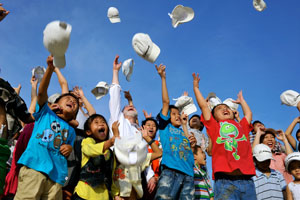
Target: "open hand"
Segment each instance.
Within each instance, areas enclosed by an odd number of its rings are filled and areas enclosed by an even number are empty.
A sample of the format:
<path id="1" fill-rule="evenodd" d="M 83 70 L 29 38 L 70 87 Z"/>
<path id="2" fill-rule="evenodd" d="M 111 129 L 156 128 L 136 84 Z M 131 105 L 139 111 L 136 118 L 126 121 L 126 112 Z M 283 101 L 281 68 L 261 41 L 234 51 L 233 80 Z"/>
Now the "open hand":
<path id="1" fill-rule="evenodd" d="M 144 115 L 146 119 L 149 118 L 153 117 L 152 116 L 152 114 L 150 113 L 148 114 L 146 110 L 143 110 Z"/>
<path id="2" fill-rule="evenodd" d="M 188 124 L 187 123 L 188 118 L 187 113 L 186 115 L 183 111 L 180 117 L 181 121 L 181 123 L 184 125 Z"/>
<path id="3" fill-rule="evenodd" d="M 193 86 L 197 88 L 199 88 L 199 84 L 200 80 L 199 73 L 197 73 L 197 75 L 194 73 L 192 74 L 193 78 Z"/>
<path id="4" fill-rule="evenodd" d="M 113 70 L 119 71 L 121 67 L 122 63 L 121 61 L 119 64 L 118 59 L 119 59 L 119 55 L 116 55 L 116 56 L 113 63 Z"/>
<path id="5" fill-rule="evenodd" d="M 10 12 L 6 10 L 6 9 L 1 6 L 4 4 L 0 3 L 0 21 L 2 21 Z"/>
<path id="6" fill-rule="evenodd" d="M 196 146 L 197 142 L 196 137 L 195 139 L 194 133 L 191 133 L 191 136 L 190 134 L 188 138 L 190 143 L 191 148 L 194 148 Z"/>
<path id="7" fill-rule="evenodd" d="M 237 96 L 238 97 L 237 100 L 231 102 L 235 103 L 240 104 L 241 104 L 242 101 L 244 101 L 243 94 L 242 95 L 242 90 L 240 91 L 239 92 Z"/>
<path id="8" fill-rule="evenodd" d="M 164 78 L 167 76 L 166 75 L 166 71 L 165 73 L 166 66 L 162 64 L 158 65 L 160 66 L 155 65 L 157 71 L 161 78 L 165 77 Z"/>

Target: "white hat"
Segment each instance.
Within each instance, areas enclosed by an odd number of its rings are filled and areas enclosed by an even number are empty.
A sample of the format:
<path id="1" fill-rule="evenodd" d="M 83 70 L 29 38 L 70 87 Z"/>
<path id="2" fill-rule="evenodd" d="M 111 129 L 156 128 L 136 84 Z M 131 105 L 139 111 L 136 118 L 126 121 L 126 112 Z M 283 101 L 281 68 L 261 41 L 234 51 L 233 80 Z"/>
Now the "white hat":
<path id="1" fill-rule="evenodd" d="M 38 82 L 39 83 L 43 77 L 43 76 L 46 71 L 45 67 L 41 66 L 38 66 L 32 69 L 32 77 L 33 75 Z"/>
<path id="2" fill-rule="evenodd" d="M 286 171 L 290 171 L 287 169 L 289 168 L 289 164 L 293 161 L 300 161 L 300 152 L 294 152 L 290 154 L 285 158 L 285 163 Z"/>
<path id="3" fill-rule="evenodd" d="M 266 3 L 262 0 L 253 0 L 253 4 L 254 8 L 258 11 L 263 11 L 266 7 Z"/>
<path id="4" fill-rule="evenodd" d="M 60 97 L 62 95 L 58 93 L 56 93 L 54 94 L 49 97 L 48 98 L 48 102 L 52 104 L 55 103 L 56 99 Z"/>
<path id="5" fill-rule="evenodd" d="M 180 24 L 191 21 L 194 17 L 194 13 L 193 9 L 189 7 L 185 7 L 182 5 L 177 5 L 173 10 L 171 14 L 169 12 L 168 14 L 172 20 L 172 26 L 175 28 Z"/>
<path id="6" fill-rule="evenodd" d="M 211 110 L 216 106 L 223 103 L 222 102 L 218 97 L 217 97 L 215 93 L 211 92 L 212 93 L 209 93 L 207 97 L 209 104 L 209 106 Z"/>
<path id="7" fill-rule="evenodd" d="M 227 105 L 231 110 L 236 111 L 238 110 L 239 105 L 238 104 L 233 102 L 235 100 L 231 98 L 227 98 L 227 99 L 222 102 Z"/>
<path id="8" fill-rule="evenodd" d="M 66 63 L 65 58 L 65 53 L 68 47 L 69 43 L 70 36 L 72 28 L 71 25 L 68 24 L 64 22 L 58 21 L 54 21 L 50 23 L 49 23 L 44 30 L 44 34 L 43 41 L 45 47 L 53 56 L 53 63 L 55 67 L 61 68 L 65 67 Z"/>
<path id="9" fill-rule="evenodd" d="M 109 85 L 105 82 L 104 81 L 100 81 L 96 86 L 91 92 L 92 92 L 98 101 L 100 99 L 107 94 L 109 89 Z"/>
<path id="10" fill-rule="evenodd" d="M 272 152 L 270 148 L 267 145 L 263 144 L 257 144 L 253 149 L 253 156 L 260 162 L 267 160 L 272 159 L 274 160 L 272 156 Z"/>
<path id="11" fill-rule="evenodd" d="M 298 102 L 299 104 L 300 98 L 300 94 L 297 92 L 293 90 L 286 90 L 288 91 L 284 91 L 280 96 L 280 97 L 282 104 L 284 104 L 290 106 L 297 106 Z"/>
<path id="12" fill-rule="evenodd" d="M 197 109 L 194 103 L 193 104 L 193 100 L 192 97 L 186 96 L 182 96 L 176 99 L 172 99 L 175 100 L 176 100 L 175 106 L 179 109 L 180 113 L 184 112 L 185 114 L 189 115 L 197 111 Z"/>
<path id="13" fill-rule="evenodd" d="M 133 135 L 133 137 L 128 137 L 130 138 L 124 137 L 120 138 L 116 138 L 114 144 L 115 154 L 118 159 L 119 162 L 126 166 L 135 165 L 141 165 L 145 160 L 147 156 L 148 151 L 147 148 L 147 144 L 142 138 L 141 132 Z"/>
<path id="14" fill-rule="evenodd" d="M 122 73 L 126 76 L 126 80 L 129 81 L 130 81 L 131 76 L 133 72 L 133 69 L 134 63 L 133 59 L 130 58 L 130 59 L 125 60 L 122 65 Z"/>
<path id="15" fill-rule="evenodd" d="M 142 33 L 138 33 L 134 35 L 132 39 L 132 45 L 134 49 L 138 55 L 152 63 L 154 63 L 160 53 L 160 48 L 154 43 L 152 41 L 149 35 L 147 34 Z"/>
<path id="16" fill-rule="evenodd" d="M 121 22 L 118 9 L 114 7 L 110 7 L 107 12 L 107 16 L 109 19 L 111 23 L 116 23 Z"/>

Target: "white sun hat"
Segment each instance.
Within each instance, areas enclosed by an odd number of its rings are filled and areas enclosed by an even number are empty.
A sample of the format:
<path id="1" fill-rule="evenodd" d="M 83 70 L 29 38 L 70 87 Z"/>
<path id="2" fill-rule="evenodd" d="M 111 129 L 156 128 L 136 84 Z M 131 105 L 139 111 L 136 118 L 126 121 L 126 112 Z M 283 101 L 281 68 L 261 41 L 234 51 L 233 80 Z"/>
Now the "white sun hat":
<path id="1" fill-rule="evenodd" d="M 109 85 L 105 82 L 104 81 L 100 81 L 96 86 L 91 92 L 92 92 L 98 101 L 100 99 L 107 94 L 109 89 Z"/>
<path id="2" fill-rule="evenodd" d="M 56 102 L 55 101 L 62 95 L 59 93 L 55 93 L 49 97 L 48 98 L 48 102 L 52 104 Z"/>
<path id="3" fill-rule="evenodd" d="M 280 97 L 282 104 L 289 105 L 287 106 L 292 106 L 296 107 L 300 100 L 300 94 L 297 92 L 293 90 L 287 90 L 283 92 L 280 96 Z"/>
<path id="4" fill-rule="evenodd" d="M 121 22 L 118 9 L 114 7 L 110 7 L 107 12 L 107 16 L 109 19 L 111 23 L 117 23 Z"/>
<path id="5" fill-rule="evenodd" d="M 263 144 L 257 144 L 253 149 L 253 156 L 260 162 L 271 159 L 274 160 L 272 156 L 272 152 L 271 150 L 267 145 Z"/>
<path id="6" fill-rule="evenodd" d="M 266 8 L 266 3 L 262 0 L 253 0 L 253 5 L 256 10 L 261 12 L 262 11 Z"/>
<path id="7" fill-rule="evenodd" d="M 143 58 L 152 63 L 154 63 L 160 53 L 160 48 L 154 43 L 152 41 L 149 35 L 144 33 L 138 33 L 134 35 L 132 39 L 132 45 L 136 53 Z"/>
<path id="8" fill-rule="evenodd" d="M 193 104 L 193 100 L 192 97 L 186 96 L 184 96 L 184 95 L 176 99 L 172 99 L 176 101 L 175 105 L 179 110 L 180 113 L 183 113 L 189 115 L 197 111 L 197 109 L 194 103 Z"/>
<path id="9" fill-rule="evenodd" d="M 54 21 L 50 23 L 49 23 L 44 30 L 43 35 L 44 33 L 43 42 L 43 43 L 45 47 L 53 56 L 53 63 L 55 67 L 61 68 L 65 67 L 66 63 L 65 58 L 65 53 L 68 47 L 72 28 L 71 25 L 68 24 L 64 22 L 58 21 Z"/>
<path id="10" fill-rule="evenodd" d="M 126 76 L 126 80 L 129 81 L 130 81 L 131 76 L 133 72 L 134 60 L 130 58 L 130 59 L 125 60 L 122 65 L 122 73 Z"/>
<path id="11" fill-rule="evenodd" d="M 223 103 L 222 102 L 218 97 L 217 97 L 215 93 L 211 92 L 212 93 L 209 93 L 207 97 L 209 105 L 209 107 L 211 110 L 216 106 Z"/>
<path id="12" fill-rule="evenodd" d="M 227 98 L 227 99 L 222 102 L 227 105 L 231 110 L 236 111 L 238 110 L 239 105 L 238 104 L 233 102 L 235 100 L 231 98 Z"/>
<path id="13" fill-rule="evenodd" d="M 285 158 L 285 163 L 286 171 L 290 171 L 288 170 L 289 168 L 289 164 L 293 161 L 300 161 L 300 152 L 294 152 L 290 154 Z"/>
<path id="14" fill-rule="evenodd" d="M 43 77 L 43 76 L 46 71 L 45 67 L 41 66 L 38 66 L 32 69 L 32 77 L 33 75 L 38 82 L 39 83 Z"/>
<path id="15" fill-rule="evenodd" d="M 172 26 L 175 28 L 179 25 L 183 23 L 185 23 L 191 21 L 194 17 L 194 13 L 193 9 L 189 7 L 185 7 L 182 5 L 177 5 L 173 10 L 171 14 L 169 12 L 168 14 L 172 20 Z"/>

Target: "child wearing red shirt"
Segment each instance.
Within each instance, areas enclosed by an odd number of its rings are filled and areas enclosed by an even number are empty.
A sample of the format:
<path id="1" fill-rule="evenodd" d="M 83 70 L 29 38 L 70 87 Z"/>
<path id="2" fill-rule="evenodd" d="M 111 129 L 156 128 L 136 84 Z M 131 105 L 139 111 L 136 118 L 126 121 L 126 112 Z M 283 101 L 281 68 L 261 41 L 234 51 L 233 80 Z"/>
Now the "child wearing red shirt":
<path id="1" fill-rule="evenodd" d="M 206 128 L 207 132 L 211 139 L 213 144 L 212 153 L 212 159 L 213 177 L 215 180 L 215 195 L 214 200 L 221 199 L 240 200 L 245 199 L 249 200 L 256 199 L 255 187 L 251 177 L 256 174 L 252 156 L 251 144 L 247 138 L 252 128 L 251 123 L 252 117 L 252 113 L 249 107 L 243 97 L 242 92 L 239 91 L 238 98 L 234 103 L 240 104 L 244 113 L 244 118 L 239 122 L 234 121 L 234 113 L 226 104 L 220 104 L 216 106 L 210 111 L 209 107 L 206 101 L 203 97 L 199 89 L 199 82 L 200 80 L 199 75 L 194 73 L 193 76 L 193 86 L 195 95 L 199 106 L 202 111 L 201 120 Z"/>

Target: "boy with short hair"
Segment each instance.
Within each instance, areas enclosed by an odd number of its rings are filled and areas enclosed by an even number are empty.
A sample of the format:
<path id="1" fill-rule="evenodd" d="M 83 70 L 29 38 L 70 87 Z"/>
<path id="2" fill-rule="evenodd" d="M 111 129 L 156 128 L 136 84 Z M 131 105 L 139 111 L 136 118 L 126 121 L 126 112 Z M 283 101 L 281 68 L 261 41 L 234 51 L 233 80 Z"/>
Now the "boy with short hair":
<path id="1" fill-rule="evenodd" d="M 56 101 L 51 110 L 47 104 L 47 91 L 52 74 L 54 70 L 53 57 L 49 56 L 47 59 L 48 66 L 39 87 L 36 109 L 36 113 L 34 113 L 35 123 L 31 138 L 25 151 L 17 163 L 24 166 L 20 169 L 18 187 L 15 199 L 39 199 L 44 198 L 62 200 L 62 186 L 68 177 L 67 162 L 65 156 L 68 156 L 72 150 L 72 146 L 75 138 L 75 130 L 67 123 L 76 118 L 78 110 L 78 100 L 72 93 L 67 93 L 60 96 Z"/>
<path id="2" fill-rule="evenodd" d="M 267 145 L 263 144 L 257 144 L 253 149 L 253 155 L 256 168 L 256 176 L 252 177 L 253 180 L 255 185 L 256 192 L 257 198 L 258 200 L 265 199 L 283 199 L 283 191 L 285 190 L 286 184 L 285 180 L 280 172 L 269 167 L 272 159 L 272 154 L 271 150 Z"/>
<path id="3" fill-rule="evenodd" d="M 288 155 L 285 160 L 286 170 L 294 177 L 294 181 L 290 182 L 287 187 L 286 189 L 287 193 L 287 200 L 295 200 L 300 199 L 300 154 L 299 152 L 295 152 Z"/>
<path id="4" fill-rule="evenodd" d="M 193 73 L 193 86 L 195 95 L 199 106 L 202 111 L 201 121 L 204 123 L 208 134 L 213 144 L 212 149 L 212 161 L 213 177 L 215 180 L 215 199 L 228 199 L 232 200 L 237 199 L 248 199 L 246 200 L 256 199 L 254 183 L 251 178 L 255 173 L 250 142 L 247 139 L 252 128 L 251 124 L 252 116 L 252 112 L 244 99 L 241 90 L 238 95 L 238 99 L 234 103 L 240 104 L 244 113 L 244 118 L 239 122 L 234 121 L 234 112 L 225 104 L 220 104 L 215 106 L 211 111 L 206 102 L 199 89 L 199 83 L 200 79 L 198 74 Z"/>
<path id="5" fill-rule="evenodd" d="M 155 199 L 194 199 L 194 174 L 193 167 L 194 163 L 193 156 L 189 140 L 193 137 L 194 143 L 196 142 L 193 136 L 188 137 L 187 122 L 187 114 L 180 115 L 179 110 L 175 106 L 169 105 L 169 98 L 166 83 L 166 78 L 165 67 L 161 63 L 158 68 L 156 65 L 157 71 L 161 78 L 162 82 L 162 96 L 163 106 L 161 111 L 157 116 L 159 124 L 160 137 L 163 153 L 161 164 L 162 172 L 158 183 L 158 187 Z M 183 129 L 180 128 L 181 125 Z"/>
<path id="6" fill-rule="evenodd" d="M 206 163 L 206 157 L 205 153 L 202 149 L 201 147 L 196 145 L 194 149 L 194 158 L 195 162 L 194 167 L 194 174 L 195 194 L 195 200 L 213 200 L 214 195 L 211 185 L 210 180 L 207 173 L 205 169 Z"/>

